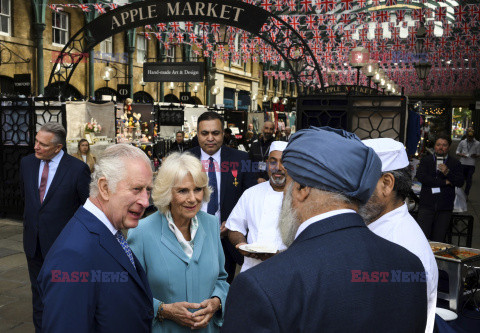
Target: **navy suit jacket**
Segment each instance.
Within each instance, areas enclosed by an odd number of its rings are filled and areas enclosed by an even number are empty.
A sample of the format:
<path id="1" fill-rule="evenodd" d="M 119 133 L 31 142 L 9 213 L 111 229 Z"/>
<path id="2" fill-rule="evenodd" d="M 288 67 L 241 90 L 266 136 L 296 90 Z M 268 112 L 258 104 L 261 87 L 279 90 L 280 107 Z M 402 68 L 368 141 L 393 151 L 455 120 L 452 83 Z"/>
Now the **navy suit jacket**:
<path id="1" fill-rule="evenodd" d="M 57 237 L 79 207 L 85 202 L 89 195 L 90 170 L 87 164 L 69 155 L 64 152 L 43 203 L 40 203 L 38 178 L 39 174 L 40 159 L 36 158 L 34 154 L 28 155 L 21 160 L 20 170 L 24 200 L 24 225 L 23 238 L 24 250 L 27 256 L 34 257 L 38 239 L 43 258 L 44 258 Z"/>
<path id="2" fill-rule="evenodd" d="M 253 167 L 247 153 L 245 152 L 230 148 L 231 147 L 222 146 L 221 151 L 221 169 L 220 208 L 221 222 L 226 221 L 239 199 L 245 190 L 257 184 L 255 176 L 255 172 L 251 172 Z M 201 157 L 201 149 L 198 145 L 189 151 L 200 159 Z M 235 176 L 234 176 L 235 170 L 237 170 L 236 178 L 237 178 L 238 185 L 234 185 Z"/>
<path id="3" fill-rule="evenodd" d="M 436 161 L 433 155 L 426 155 L 421 160 L 416 175 L 418 181 L 422 183 L 422 186 L 420 196 L 420 206 L 434 210 L 448 210 L 452 211 L 454 207 L 455 193 L 455 187 L 462 187 L 464 183 L 463 167 L 459 161 L 452 156 L 448 156 L 445 163 L 449 170 L 449 173 L 445 176 L 442 172 L 437 172 Z M 432 194 L 432 188 L 440 188 L 440 193 Z M 446 185 L 446 180 L 450 181 L 453 185 Z"/>
<path id="4" fill-rule="evenodd" d="M 226 146 L 222 146 L 221 151 L 221 173 L 220 196 L 220 213 L 222 222 L 227 220 L 231 212 L 237 203 L 239 199 L 245 190 L 257 184 L 255 171 L 247 153 Z M 243 264 L 243 257 L 228 240 L 225 241 L 221 241 L 239 265 Z M 200 159 L 201 157 L 201 149 L 199 145 L 189 151 Z M 236 169 L 236 179 L 238 184 L 234 186 L 235 177 L 233 177 Z"/>
<path id="5" fill-rule="evenodd" d="M 43 304 L 42 331 L 49 332 L 150 332 L 154 314 L 151 293 L 145 273 L 139 261 L 134 255 L 135 268 L 115 237 L 104 224 L 88 211 L 81 207 L 69 222 L 55 242 L 46 258 L 38 279 Z"/>
<path id="6" fill-rule="evenodd" d="M 234 333 L 239 332 L 391 332 L 425 332 L 427 309 L 426 283 L 423 275 L 423 282 L 392 282 L 392 272 L 420 272 L 419 275 L 425 274 L 420 260 L 407 250 L 376 235 L 368 229 L 358 214 L 347 213 L 331 217 L 315 223 L 306 228 L 286 251 L 267 260 L 236 277 L 230 289 L 225 307 L 226 311 L 222 332 Z M 388 272 L 388 282 L 354 282 L 362 279 L 364 275 L 358 271 L 368 272 L 369 279 L 376 274 L 378 281 L 379 272 Z"/>

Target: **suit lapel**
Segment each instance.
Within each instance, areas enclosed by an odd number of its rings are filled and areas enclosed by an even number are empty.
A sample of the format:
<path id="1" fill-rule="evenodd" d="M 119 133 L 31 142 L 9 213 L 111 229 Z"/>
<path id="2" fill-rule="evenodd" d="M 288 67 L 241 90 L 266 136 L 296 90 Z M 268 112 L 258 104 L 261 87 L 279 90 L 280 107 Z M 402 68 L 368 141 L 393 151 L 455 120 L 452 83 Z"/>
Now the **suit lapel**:
<path id="1" fill-rule="evenodd" d="M 33 164 L 34 164 L 33 170 L 34 170 L 31 175 L 32 180 L 33 184 L 32 183 L 31 189 L 34 193 L 33 194 L 36 202 L 40 204 L 39 189 L 38 179 L 39 177 L 40 159 L 34 158 Z"/>
<path id="2" fill-rule="evenodd" d="M 100 244 L 117 262 L 127 270 L 129 274 L 146 293 L 145 286 L 135 268 L 130 261 L 128 257 L 117 240 L 114 235 L 111 234 L 109 230 L 105 228 L 106 232 L 99 235 L 100 240 Z"/>
<path id="3" fill-rule="evenodd" d="M 166 247 L 181 260 L 188 264 L 190 260 L 184 252 L 175 236 L 168 227 L 168 223 L 162 213 L 161 217 L 162 221 L 161 222 L 161 226 L 162 230 L 161 234 L 161 238 L 160 240 L 164 245 Z"/>
<path id="4" fill-rule="evenodd" d="M 196 233 L 194 240 L 194 249 L 193 253 L 192 258 L 196 263 L 198 263 L 201 252 L 202 254 L 202 249 L 206 235 L 203 225 L 200 220 L 199 222 L 199 226 Z"/>
<path id="5" fill-rule="evenodd" d="M 46 195 L 45 199 L 41 205 L 45 205 L 53 195 L 53 194 L 60 184 L 63 178 L 67 172 L 69 164 L 67 153 L 64 153 L 64 154 L 58 166 L 49 188 Z"/>
<path id="6" fill-rule="evenodd" d="M 135 268 L 130 261 L 128 257 L 115 237 L 107 228 L 104 224 L 88 211 L 81 207 L 76 213 L 85 216 L 80 216 L 79 220 L 84 224 L 89 231 L 98 234 L 100 246 L 113 257 L 113 259 L 119 263 L 137 283 L 146 294 L 148 295 L 144 282 L 141 279 Z M 136 264 L 139 264 L 137 259 Z"/>
<path id="7" fill-rule="evenodd" d="M 226 172 L 221 172 L 221 178 L 220 199 L 220 210 L 224 201 L 227 189 L 227 184 L 230 180 L 230 176 L 229 176 L 231 171 L 230 168 L 230 164 Z M 229 162 L 230 157 L 229 154 L 228 149 L 227 151 L 226 147 L 222 147 L 221 154 L 221 164 L 225 162 Z"/>

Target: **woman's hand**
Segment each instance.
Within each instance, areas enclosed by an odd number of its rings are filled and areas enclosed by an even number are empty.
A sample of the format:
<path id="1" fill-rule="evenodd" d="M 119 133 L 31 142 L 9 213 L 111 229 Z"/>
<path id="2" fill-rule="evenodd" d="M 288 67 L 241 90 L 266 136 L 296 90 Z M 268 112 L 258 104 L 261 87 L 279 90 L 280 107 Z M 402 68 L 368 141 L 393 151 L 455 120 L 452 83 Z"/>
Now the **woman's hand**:
<path id="1" fill-rule="evenodd" d="M 203 301 L 199 304 L 202 309 L 193 313 L 195 323 L 193 328 L 198 329 L 204 328 L 208 326 L 209 322 L 217 310 L 218 311 L 220 308 L 220 300 L 217 296 Z"/>
<path id="2" fill-rule="evenodd" d="M 190 312 L 189 309 L 200 309 L 203 303 L 176 302 L 178 303 L 164 304 L 162 314 L 164 318 L 174 321 L 179 325 L 186 326 L 191 328 L 195 328 L 197 326 L 193 326 L 197 323 L 196 315 L 194 319 L 194 313 Z"/>

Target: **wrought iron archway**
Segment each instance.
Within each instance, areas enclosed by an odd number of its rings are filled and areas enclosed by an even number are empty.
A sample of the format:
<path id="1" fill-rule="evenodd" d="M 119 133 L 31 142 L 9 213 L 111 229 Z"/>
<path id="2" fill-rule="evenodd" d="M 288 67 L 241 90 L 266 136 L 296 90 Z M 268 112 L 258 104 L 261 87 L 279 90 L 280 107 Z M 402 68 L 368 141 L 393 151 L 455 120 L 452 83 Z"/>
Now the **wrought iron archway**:
<path id="1" fill-rule="evenodd" d="M 307 43 L 298 32 L 278 16 L 257 6 L 237 0 L 167 0 L 160 2 L 153 0 L 132 3 L 106 13 L 87 24 L 74 35 L 63 48 L 56 60 L 61 67 L 61 71 L 53 67 L 49 79 L 49 85 L 61 80 L 69 82 L 77 66 L 91 49 L 105 39 L 117 33 L 147 25 L 154 25 L 158 23 L 181 22 L 206 22 L 235 27 L 248 32 L 271 45 L 285 61 L 286 65 L 290 70 L 298 92 L 311 92 L 324 87 L 323 79 L 320 67 L 313 53 Z"/>

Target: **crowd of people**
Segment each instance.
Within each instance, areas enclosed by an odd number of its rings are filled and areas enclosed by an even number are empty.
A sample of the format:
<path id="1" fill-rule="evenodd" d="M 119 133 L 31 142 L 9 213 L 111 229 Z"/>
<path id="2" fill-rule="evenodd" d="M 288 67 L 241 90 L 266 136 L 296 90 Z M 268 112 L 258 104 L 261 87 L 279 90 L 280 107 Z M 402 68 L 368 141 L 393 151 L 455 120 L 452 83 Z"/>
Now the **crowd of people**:
<path id="1" fill-rule="evenodd" d="M 93 331 L 144 332 L 185 332 L 196 329 L 206 332 L 311 332 L 327 331 L 412 332 L 433 332 L 439 270 L 427 239 L 442 240 L 449 217 L 452 192 L 463 184 L 465 161 L 478 156 L 478 143 L 470 138 L 456 152 L 464 161 L 448 156 L 449 137 L 437 137 L 434 154 L 421 159 L 417 177 L 423 183 L 418 224 L 409 213 L 405 200 L 411 188 L 409 161 L 403 144 L 392 139 L 360 140 L 355 134 L 327 127 L 303 129 L 292 135 L 289 128 L 280 142 L 274 139 L 274 123 L 265 122 L 261 133 L 248 135 L 251 142 L 248 153 L 237 149 L 231 133 L 226 130 L 223 118 L 215 112 L 205 112 L 197 119 L 198 147 L 186 147 L 183 131 L 177 132 L 175 144 L 154 177 L 149 159 L 143 151 L 131 145 L 119 144 L 108 147 L 97 159 L 89 153 L 88 142 L 80 141 L 75 158 L 64 153 L 66 134 L 60 123 L 46 123 L 36 134 L 35 153 L 21 160 L 22 189 L 25 197 L 24 244 L 32 290 L 33 320 L 37 332 Z M 155 207 L 154 213 L 144 216 L 150 205 Z"/>

